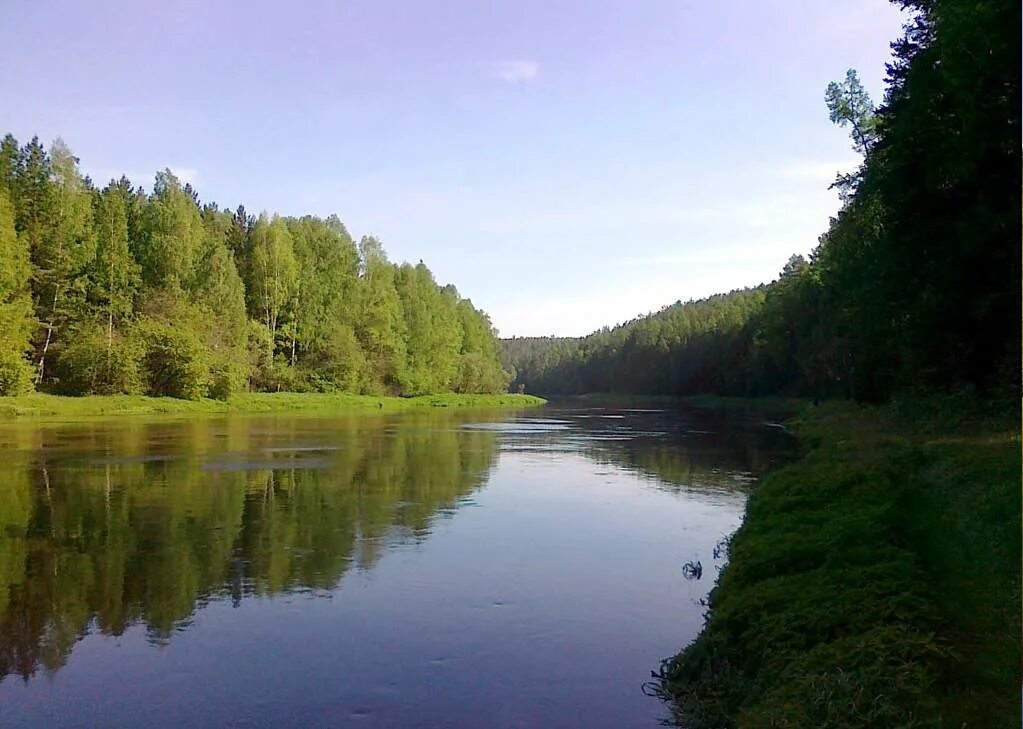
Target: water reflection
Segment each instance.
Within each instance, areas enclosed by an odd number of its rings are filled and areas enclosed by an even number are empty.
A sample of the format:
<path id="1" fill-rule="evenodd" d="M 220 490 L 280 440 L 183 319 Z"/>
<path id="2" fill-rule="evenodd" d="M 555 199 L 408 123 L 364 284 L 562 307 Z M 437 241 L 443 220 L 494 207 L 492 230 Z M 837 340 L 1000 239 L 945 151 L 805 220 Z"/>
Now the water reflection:
<path id="1" fill-rule="evenodd" d="M 473 501 L 501 459 L 507 458 L 513 481 L 515 464 L 535 457 L 557 469 L 555 479 L 590 479 L 635 474 L 661 492 L 729 493 L 726 522 L 742 507 L 735 494 L 791 447 L 783 432 L 760 427 L 760 419 L 740 420 L 714 413 L 566 409 L 519 415 L 438 414 L 328 418 L 314 416 L 102 421 L 86 424 L 21 424 L 0 426 L 0 676 L 52 673 L 64 665 L 77 642 L 90 633 L 121 636 L 133 625 L 143 626 L 151 643 L 167 643 L 176 631 L 187 629 L 197 610 L 213 602 L 239 605 L 249 597 L 304 592 L 344 595 L 338 587 L 352 570 L 370 571 L 385 553 L 423 543 L 438 522 Z M 570 528 L 571 517 L 550 513 L 567 540 L 593 540 L 579 558 L 592 553 L 591 583 L 576 587 L 597 591 L 607 610 L 614 608 L 607 595 L 622 588 L 621 577 L 636 570 L 609 571 L 608 539 L 643 533 L 644 524 L 607 524 L 607 539 L 590 523 Z M 529 551 L 536 535 L 524 534 L 521 541 L 487 545 L 480 535 L 470 545 L 493 570 L 535 563 Z M 558 592 L 543 583 L 543 573 L 525 571 L 520 589 L 536 591 L 536 615 L 550 615 L 549 632 L 561 618 Z M 490 534 L 502 525 L 500 513 L 518 515 L 515 491 L 499 502 L 479 534 Z M 447 589 L 471 594 L 480 587 L 480 573 L 461 575 L 444 575 Z M 666 575 L 654 569 L 643 580 L 664 580 Z M 694 523 L 712 518 L 707 511 L 693 514 Z M 725 502 L 703 499 L 705 510 Z M 708 551 L 721 535 L 709 534 Z M 649 507 L 636 501 L 637 515 Z"/>
<path id="2" fill-rule="evenodd" d="M 392 420 L 375 417 L 350 420 L 303 418 L 197 420 L 5 427 L 0 434 L 0 677 L 14 672 L 27 679 L 41 668 L 51 673 L 63 665 L 74 644 L 91 629 L 118 636 L 131 624 L 144 623 L 151 640 L 161 642 L 186 625 L 197 605 L 215 599 L 334 588 L 349 568 L 370 569 L 386 549 L 425 538 L 433 521 L 483 484 L 497 454 L 495 434 L 437 426 L 437 420 L 405 418 L 397 428 Z"/>
<path id="3" fill-rule="evenodd" d="M 598 463 L 631 471 L 645 478 L 654 487 L 672 490 L 705 490 L 747 488 L 759 476 L 791 455 L 796 443 L 788 432 L 774 425 L 769 414 L 758 412 L 736 412 L 699 409 L 626 409 L 589 408 L 560 410 L 558 417 L 540 421 L 530 418 L 516 418 L 507 422 L 466 426 L 476 428 L 490 427 L 502 431 L 502 451 L 579 453 Z"/>

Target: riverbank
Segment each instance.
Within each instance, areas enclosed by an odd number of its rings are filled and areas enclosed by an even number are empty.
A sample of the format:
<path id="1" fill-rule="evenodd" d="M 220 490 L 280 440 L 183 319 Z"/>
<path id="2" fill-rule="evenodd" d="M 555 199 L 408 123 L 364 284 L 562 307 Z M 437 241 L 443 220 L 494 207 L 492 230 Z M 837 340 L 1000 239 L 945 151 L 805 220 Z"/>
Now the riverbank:
<path id="1" fill-rule="evenodd" d="M 836 404 L 807 409 L 790 424 L 806 448 L 803 458 L 766 477 L 749 502 L 744 524 L 731 541 L 730 557 L 711 596 L 707 625 L 696 641 L 664 665 L 661 689 L 676 707 L 676 718 L 692 727 L 1020 726 L 1018 670 L 1020 663 L 1020 448 L 1018 415 L 993 414 L 975 403 L 947 399 L 883 408 Z"/>
<path id="2" fill-rule="evenodd" d="M 506 408 L 542 406 L 546 401 L 536 396 L 517 394 L 458 394 L 450 393 L 407 398 L 336 393 L 243 393 L 234 395 L 227 401 L 206 399 L 196 400 L 127 395 L 69 397 L 36 393 L 15 397 L 0 397 L 0 419 L 43 418 L 74 418 L 104 416 L 175 414 L 267 413 L 293 411 L 401 411 L 426 408 Z"/>
<path id="3" fill-rule="evenodd" d="M 664 395 L 649 395 L 609 392 L 557 397 L 552 395 L 552 400 L 560 399 L 585 406 L 604 407 L 619 407 L 668 408 L 695 407 L 707 409 L 737 411 L 753 411 L 777 414 L 783 417 L 791 417 L 810 405 L 811 401 L 807 399 L 778 396 L 743 397 L 737 396 L 697 395 L 682 396 Z"/>

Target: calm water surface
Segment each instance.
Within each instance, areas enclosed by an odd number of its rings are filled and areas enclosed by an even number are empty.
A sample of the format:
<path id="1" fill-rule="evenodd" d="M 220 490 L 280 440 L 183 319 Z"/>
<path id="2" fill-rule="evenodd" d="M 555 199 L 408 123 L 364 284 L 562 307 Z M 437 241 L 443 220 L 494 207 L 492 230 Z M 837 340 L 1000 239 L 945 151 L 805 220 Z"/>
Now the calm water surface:
<path id="1" fill-rule="evenodd" d="M 640 687 L 660 661 L 693 638 L 701 626 L 704 598 L 718 571 L 714 547 L 738 526 L 751 479 L 792 447 L 784 434 L 757 418 L 682 411 L 547 408 L 521 413 L 444 413 L 346 418 L 307 415 L 99 421 L 77 425 L 43 424 L 0 425 L 0 726 L 85 726 L 654 727 L 666 713 L 658 700 L 644 696 Z M 681 566 L 690 559 L 702 562 L 703 578 L 685 579 Z"/>

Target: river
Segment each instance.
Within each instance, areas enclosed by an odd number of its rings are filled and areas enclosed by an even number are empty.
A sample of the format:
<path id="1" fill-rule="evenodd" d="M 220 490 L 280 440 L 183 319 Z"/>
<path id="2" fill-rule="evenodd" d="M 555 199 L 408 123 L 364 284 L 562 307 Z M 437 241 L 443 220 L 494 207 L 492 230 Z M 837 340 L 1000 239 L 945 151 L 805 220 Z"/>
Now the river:
<path id="1" fill-rule="evenodd" d="M 739 524 L 753 479 L 791 451 L 790 439 L 759 416 L 701 411 L 550 406 L 525 412 L 443 412 L 355 416 L 289 415 L 95 420 L 77 423 L 33 422 L 0 425 L 0 726 L 73 726 L 656 727 L 668 712 L 640 689 L 660 661 L 692 639 L 702 626 L 704 600 L 725 557 L 719 546 Z"/>

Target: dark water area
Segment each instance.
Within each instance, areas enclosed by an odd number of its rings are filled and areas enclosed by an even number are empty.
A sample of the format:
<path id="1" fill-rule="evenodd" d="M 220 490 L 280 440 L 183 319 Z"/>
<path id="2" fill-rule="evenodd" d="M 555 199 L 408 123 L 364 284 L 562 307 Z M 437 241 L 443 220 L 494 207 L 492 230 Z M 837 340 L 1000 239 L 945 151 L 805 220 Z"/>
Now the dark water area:
<path id="1" fill-rule="evenodd" d="M 787 435 L 755 415 L 736 416 L 702 411 L 549 407 L 520 413 L 437 413 L 340 417 L 297 415 L 101 420 L 78 424 L 26 423 L 0 425 L 0 727 L 82 726 L 655 727 L 666 715 L 665 706 L 640 690 L 653 668 L 695 636 L 722 557 L 714 548 L 738 526 L 753 479 L 793 449 Z M 703 565 L 700 579 L 682 573 L 686 561 Z"/>

